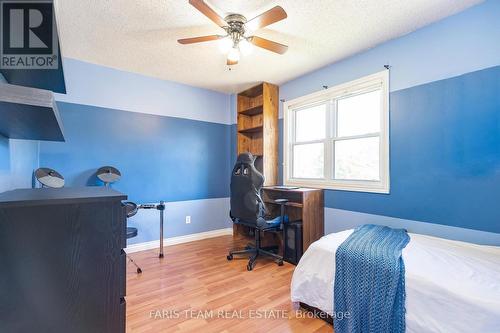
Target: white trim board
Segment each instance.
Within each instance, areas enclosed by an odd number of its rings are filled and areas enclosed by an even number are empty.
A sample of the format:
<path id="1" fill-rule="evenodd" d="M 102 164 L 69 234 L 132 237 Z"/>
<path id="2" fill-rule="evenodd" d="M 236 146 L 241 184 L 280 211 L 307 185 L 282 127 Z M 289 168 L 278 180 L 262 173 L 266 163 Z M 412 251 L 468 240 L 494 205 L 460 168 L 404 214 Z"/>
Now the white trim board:
<path id="1" fill-rule="evenodd" d="M 168 238 L 164 238 L 164 246 L 169 246 L 195 241 L 216 237 L 228 235 L 233 235 L 233 228 L 223 228 L 225 229 L 220 229 L 192 234 L 179 236 Z M 125 248 L 126 253 L 132 253 L 154 249 L 159 249 L 160 243 L 159 239 L 152 241 L 134 244 L 128 245 L 126 249 Z"/>

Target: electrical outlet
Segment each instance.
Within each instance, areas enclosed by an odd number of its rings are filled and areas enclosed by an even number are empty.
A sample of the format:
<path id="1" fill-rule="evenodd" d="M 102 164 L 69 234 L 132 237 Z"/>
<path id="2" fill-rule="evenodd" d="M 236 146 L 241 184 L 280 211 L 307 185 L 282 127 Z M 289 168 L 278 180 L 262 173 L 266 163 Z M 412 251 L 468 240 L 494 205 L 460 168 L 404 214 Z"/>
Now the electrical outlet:
<path id="1" fill-rule="evenodd" d="M 190 224 L 191 222 L 191 216 L 186 216 L 185 221 L 186 224 Z"/>

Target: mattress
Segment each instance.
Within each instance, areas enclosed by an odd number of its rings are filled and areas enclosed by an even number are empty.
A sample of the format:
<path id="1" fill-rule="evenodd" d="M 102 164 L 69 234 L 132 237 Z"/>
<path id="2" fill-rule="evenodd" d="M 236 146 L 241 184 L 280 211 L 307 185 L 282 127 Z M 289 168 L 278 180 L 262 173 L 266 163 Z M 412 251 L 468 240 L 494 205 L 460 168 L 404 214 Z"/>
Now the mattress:
<path id="1" fill-rule="evenodd" d="M 406 332 L 483 332 L 500 332 L 500 247 L 484 246 L 410 233 L 410 241 L 402 253 L 405 266 L 406 298 Z M 335 272 L 335 254 L 337 247 L 354 231 L 348 230 L 342 232 L 330 234 L 313 243 L 303 255 L 293 274 L 291 288 L 291 302 L 301 302 L 333 315 L 333 287 Z"/>

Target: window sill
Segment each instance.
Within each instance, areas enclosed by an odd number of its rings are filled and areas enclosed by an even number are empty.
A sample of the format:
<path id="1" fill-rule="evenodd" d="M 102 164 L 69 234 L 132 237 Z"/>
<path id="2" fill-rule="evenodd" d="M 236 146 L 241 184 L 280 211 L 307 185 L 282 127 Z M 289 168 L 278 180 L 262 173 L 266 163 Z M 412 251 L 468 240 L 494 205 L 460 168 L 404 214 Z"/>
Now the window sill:
<path id="1" fill-rule="evenodd" d="M 309 188 L 316 188 L 328 190 L 350 191 L 355 192 L 377 193 L 382 194 L 390 194 L 390 189 L 389 184 L 375 183 L 364 183 L 362 184 L 358 182 L 356 183 L 335 183 L 335 184 L 318 181 L 291 180 L 290 180 L 286 180 L 283 185 L 290 186 L 295 186 Z"/>

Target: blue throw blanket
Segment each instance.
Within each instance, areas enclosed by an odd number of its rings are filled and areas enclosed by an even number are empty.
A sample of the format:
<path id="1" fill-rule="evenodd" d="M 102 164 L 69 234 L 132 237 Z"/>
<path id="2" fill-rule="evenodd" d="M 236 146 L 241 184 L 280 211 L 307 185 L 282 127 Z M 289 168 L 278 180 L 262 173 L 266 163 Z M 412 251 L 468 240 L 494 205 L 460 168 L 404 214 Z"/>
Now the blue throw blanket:
<path id="1" fill-rule="evenodd" d="M 336 254 L 336 268 L 334 288 L 334 309 L 336 315 L 334 319 L 334 327 L 335 333 L 377 333 L 381 332 L 390 333 L 400 333 L 405 331 L 405 275 L 404 264 L 401 254 L 403 249 L 409 241 L 409 237 L 405 230 L 373 225 L 364 225 L 357 228 L 338 248 Z"/>

